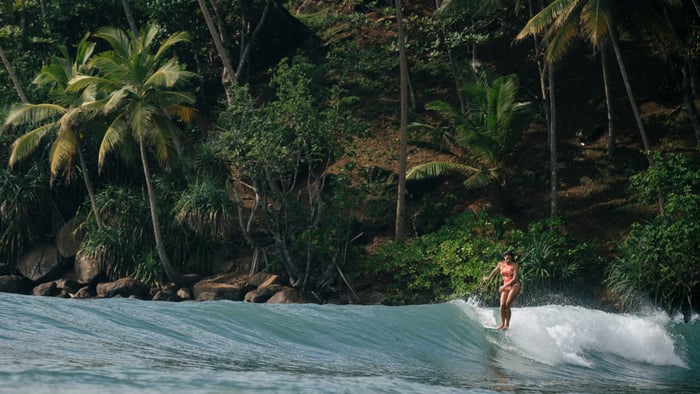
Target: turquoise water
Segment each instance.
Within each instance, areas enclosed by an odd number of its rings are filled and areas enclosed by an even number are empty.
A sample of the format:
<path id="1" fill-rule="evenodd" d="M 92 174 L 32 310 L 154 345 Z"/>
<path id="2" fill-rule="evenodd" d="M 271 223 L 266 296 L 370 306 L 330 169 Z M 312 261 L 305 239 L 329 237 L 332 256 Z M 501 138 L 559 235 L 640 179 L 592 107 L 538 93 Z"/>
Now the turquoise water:
<path id="1" fill-rule="evenodd" d="M 318 393 L 491 393 L 512 392 L 543 393 L 700 393 L 700 319 L 685 323 L 658 312 L 639 314 L 613 314 L 581 307 L 555 305 L 514 308 L 511 329 L 506 332 L 489 329 L 497 324 L 497 309 L 459 300 L 435 305 L 399 306 L 274 305 L 233 302 L 172 303 L 116 299 L 74 300 L 0 294 L 0 393 L 232 393 L 243 392 Z"/>

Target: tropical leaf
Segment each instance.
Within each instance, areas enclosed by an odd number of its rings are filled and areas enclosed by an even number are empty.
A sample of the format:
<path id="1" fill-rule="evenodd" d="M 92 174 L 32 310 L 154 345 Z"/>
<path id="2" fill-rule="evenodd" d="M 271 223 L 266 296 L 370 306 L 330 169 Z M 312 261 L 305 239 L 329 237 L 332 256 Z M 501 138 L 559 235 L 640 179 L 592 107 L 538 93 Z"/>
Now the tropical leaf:
<path id="1" fill-rule="evenodd" d="M 34 129 L 17 138 L 12 145 L 12 149 L 8 163 L 12 168 L 18 161 L 23 159 L 30 155 L 37 148 L 44 137 L 48 134 L 54 131 L 57 127 L 56 123 L 49 123 Z"/>
<path id="2" fill-rule="evenodd" d="M 465 164 L 450 162 L 428 162 L 411 168 L 406 175 L 406 179 L 415 180 L 419 180 L 438 177 L 443 175 L 459 173 L 467 176 L 471 175 L 475 172 L 479 172 L 479 169 Z"/>

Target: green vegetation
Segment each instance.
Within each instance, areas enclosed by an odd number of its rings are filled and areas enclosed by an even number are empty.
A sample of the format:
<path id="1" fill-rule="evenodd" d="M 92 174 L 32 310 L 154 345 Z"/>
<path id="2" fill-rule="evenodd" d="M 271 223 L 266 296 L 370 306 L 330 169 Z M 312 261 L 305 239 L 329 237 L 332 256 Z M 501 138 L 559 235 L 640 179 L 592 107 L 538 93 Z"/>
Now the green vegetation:
<path id="1" fill-rule="evenodd" d="M 366 264 L 366 268 L 376 275 L 388 275 L 387 281 L 391 290 L 389 297 L 385 302 L 395 304 L 443 301 L 476 293 L 483 298 L 496 303 L 498 282 L 495 278 L 484 287 L 480 279 L 493 269 L 505 250 L 510 249 L 516 253 L 520 269 L 520 279 L 528 292 L 537 293 L 545 289 L 551 289 L 552 284 L 559 286 L 572 284 L 589 253 L 584 245 L 548 229 L 543 223 L 535 223 L 526 231 L 516 229 L 509 219 L 500 215 L 476 214 L 468 212 L 450 218 L 438 231 L 415 238 L 405 244 L 388 243 L 379 248 L 375 255 Z"/>
<path id="2" fill-rule="evenodd" d="M 630 2 L 552 1 L 531 11 L 525 2 L 449 1 L 437 10 L 434 1 L 404 2 L 413 141 L 409 154 L 406 233 L 413 232 L 403 245 L 391 242 L 396 217 L 398 152 L 399 68 L 394 2 L 353 0 L 338 2 L 190 2 L 178 0 L 131 0 L 129 16 L 120 2 L 98 0 L 66 2 L 0 1 L 0 54 L 7 60 L 0 69 L 0 160 L 9 165 L 0 167 L 0 269 L 11 273 L 25 252 L 37 244 L 52 242 L 61 225 L 75 217 L 83 237 L 79 253 L 102 262 L 108 280 L 130 275 L 156 286 L 180 281 L 183 273 L 214 274 L 213 256 L 223 254 L 239 263 L 279 274 L 293 286 L 321 298 L 337 298 L 354 283 L 381 289 L 388 304 L 442 301 L 474 294 L 493 302 L 496 283 L 479 284 L 507 247 L 516 252 L 525 291 L 524 296 L 595 284 L 627 310 L 649 300 L 669 310 L 688 312 L 700 306 L 700 275 L 688 261 L 700 237 L 700 171 L 697 166 L 700 131 L 696 112 L 700 14 L 687 2 L 649 1 L 627 13 Z M 592 129 L 609 115 L 606 156 L 597 145 L 584 150 L 573 140 L 576 129 Z M 199 7 L 218 6 L 210 10 L 223 47 L 215 45 Z M 623 80 L 608 77 L 607 55 L 612 48 Z M 234 62 L 235 76 L 221 67 L 225 51 Z M 618 102 L 633 103 L 632 115 L 611 104 Z M 494 202 L 488 209 L 471 209 L 481 199 Z M 558 217 L 548 214 L 559 197 Z M 559 119 L 559 130 L 549 130 L 553 118 Z M 632 174 L 630 188 L 618 181 Z M 665 97 L 655 97 L 663 81 Z M 336 274 L 344 272 L 349 280 L 342 283 Z M 602 63 L 605 82 L 598 81 Z"/>
<path id="3" fill-rule="evenodd" d="M 692 256 L 697 248 L 700 237 L 700 167 L 687 158 L 677 154 L 670 154 L 665 157 L 659 154 L 654 154 L 654 165 L 644 172 L 632 178 L 632 185 L 642 201 L 654 201 L 661 192 L 664 196 L 664 215 L 655 218 L 647 223 L 634 223 L 628 236 L 620 247 L 621 255 L 610 264 L 608 271 L 608 286 L 620 299 L 623 305 L 629 308 L 648 298 L 670 310 L 679 310 L 687 314 L 694 308 L 694 298 L 700 279 Z"/>

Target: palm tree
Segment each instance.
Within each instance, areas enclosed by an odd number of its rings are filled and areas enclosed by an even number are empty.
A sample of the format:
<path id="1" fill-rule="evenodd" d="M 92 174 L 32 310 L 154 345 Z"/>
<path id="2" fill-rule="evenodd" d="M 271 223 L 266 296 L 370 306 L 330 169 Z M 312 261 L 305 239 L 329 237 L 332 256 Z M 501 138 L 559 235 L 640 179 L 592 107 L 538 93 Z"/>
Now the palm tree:
<path id="1" fill-rule="evenodd" d="M 70 80 L 69 89 L 80 91 L 87 88 L 93 88 L 105 94 L 105 98 L 84 104 L 82 108 L 107 116 L 110 121 L 101 144 L 98 157 L 98 166 L 101 171 L 108 154 L 126 143 L 135 142 L 138 147 L 147 190 L 157 253 L 166 274 L 172 282 L 180 283 L 182 278 L 175 270 L 169 260 L 162 238 L 148 158 L 148 148 L 152 149 L 159 163 L 168 169 L 174 151 L 179 152 L 182 133 L 176 122 L 177 118 L 188 123 L 194 115 L 194 110 L 191 106 L 196 100 L 191 92 L 179 90 L 197 75 L 187 71 L 174 59 L 164 57 L 171 47 L 188 39 L 187 34 L 183 32 L 175 33 L 167 38 L 156 48 L 156 38 L 160 31 L 158 25 L 152 24 L 142 30 L 138 38 L 132 33 L 114 28 L 102 28 L 94 35 L 110 44 L 111 50 L 96 55 L 89 63 L 98 69 L 98 75 L 81 75 Z"/>
<path id="2" fill-rule="evenodd" d="M 431 178 L 453 173 L 463 174 L 466 178 L 465 186 L 470 188 L 485 186 L 494 180 L 503 198 L 508 201 L 504 188 L 506 181 L 505 171 L 506 167 L 505 162 L 508 147 L 512 141 L 513 135 L 511 126 L 514 114 L 518 107 L 515 99 L 519 86 L 517 79 L 514 75 L 498 77 L 492 82 L 483 74 L 479 74 L 476 82 L 463 85 L 461 91 L 468 99 L 469 107 L 466 113 L 454 109 L 450 104 L 439 100 L 428 103 L 427 108 L 437 111 L 451 120 L 454 129 L 441 136 L 445 144 L 434 144 L 437 148 L 441 145 L 454 146 L 459 150 L 455 155 L 459 160 L 455 162 L 444 162 L 436 161 L 418 165 L 408 170 L 407 179 L 420 179 Z M 468 163 L 469 158 L 475 160 L 477 164 L 473 165 Z"/>
<path id="3" fill-rule="evenodd" d="M 548 40 L 548 45 L 545 58 L 547 62 L 555 62 L 562 58 L 580 31 L 595 49 L 601 49 L 604 43 L 608 42 L 612 45 L 632 110 L 641 136 L 645 151 L 651 151 L 645 127 L 640 115 L 636 100 L 632 90 L 627 71 L 621 53 L 614 25 L 615 21 L 611 2 L 596 0 L 554 0 L 530 20 L 517 36 L 517 40 L 525 38 L 532 34 L 538 34 L 546 31 L 545 36 Z M 608 86 L 605 91 L 609 91 Z"/>
<path id="4" fill-rule="evenodd" d="M 32 129 L 14 141 L 9 161 L 11 167 L 34 152 L 44 138 L 50 134 L 56 134 L 49 157 L 51 175 L 49 184 L 52 184 L 61 170 L 65 171 L 67 182 L 71 178 L 74 156 L 78 156 L 84 182 L 88 193 L 96 223 L 99 229 L 103 226 L 95 198 L 87 167 L 80 143 L 80 129 L 84 120 L 82 116 L 81 105 L 85 100 L 90 100 L 91 91 L 86 91 L 81 94 L 67 91 L 68 81 L 80 73 L 90 74 L 91 70 L 87 63 L 96 45 L 87 41 L 87 34 L 78 44 L 75 61 L 71 58 L 64 46 L 60 47 L 63 57 L 54 56 L 50 64 L 44 67 L 33 82 L 40 86 L 48 86 L 50 95 L 54 98 L 54 103 L 31 104 L 25 103 L 12 108 L 4 123 L 4 127 L 27 125 Z"/>

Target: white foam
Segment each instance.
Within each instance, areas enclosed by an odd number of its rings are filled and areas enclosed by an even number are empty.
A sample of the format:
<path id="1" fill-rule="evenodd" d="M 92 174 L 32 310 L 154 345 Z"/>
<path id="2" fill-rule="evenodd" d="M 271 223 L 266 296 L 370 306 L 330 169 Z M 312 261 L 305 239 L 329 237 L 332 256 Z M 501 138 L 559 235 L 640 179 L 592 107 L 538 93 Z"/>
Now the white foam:
<path id="1" fill-rule="evenodd" d="M 513 317 L 507 335 L 515 346 L 527 357 L 549 365 L 556 365 L 564 363 L 590 367 L 592 362 L 585 357 L 588 352 L 613 355 L 633 361 L 657 365 L 686 366 L 684 361 L 676 354 L 674 340 L 664 327 L 672 320 L 662 312 L 645 315 L 615 314 L 581 307 L 551 305 L 538 307 L 513 308 Z M 493 320 L 493 309 L 480 308 L 489 314 Z M 487 318 L 482 316 L 482 321 Z"/>

